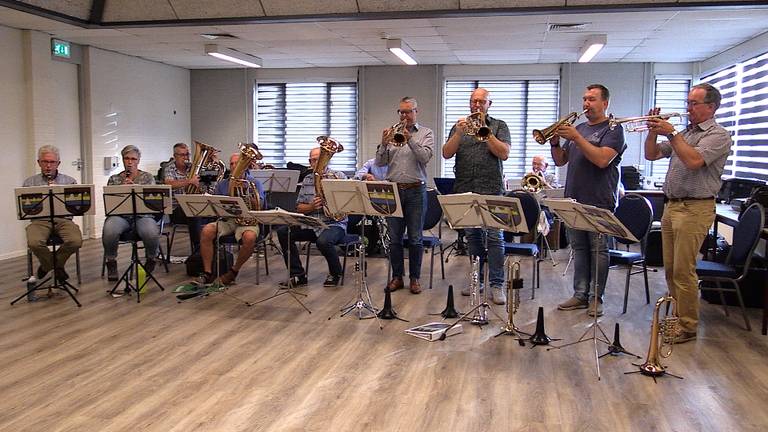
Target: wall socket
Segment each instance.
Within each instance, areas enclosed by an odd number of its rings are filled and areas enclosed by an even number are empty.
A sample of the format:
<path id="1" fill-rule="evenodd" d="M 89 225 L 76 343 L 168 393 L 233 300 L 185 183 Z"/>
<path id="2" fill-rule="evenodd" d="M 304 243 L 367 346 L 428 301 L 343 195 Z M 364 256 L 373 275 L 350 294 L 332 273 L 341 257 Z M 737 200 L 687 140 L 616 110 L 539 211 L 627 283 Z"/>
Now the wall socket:
<path id="1" fill-rule="evenodd" d="M 104 170 L 106 171 L 110 171 L 116 168 L 118 168 L 119 164 L 119 158 L 116 156 L 106 156 L 108 157 L 104 157 Z"/>

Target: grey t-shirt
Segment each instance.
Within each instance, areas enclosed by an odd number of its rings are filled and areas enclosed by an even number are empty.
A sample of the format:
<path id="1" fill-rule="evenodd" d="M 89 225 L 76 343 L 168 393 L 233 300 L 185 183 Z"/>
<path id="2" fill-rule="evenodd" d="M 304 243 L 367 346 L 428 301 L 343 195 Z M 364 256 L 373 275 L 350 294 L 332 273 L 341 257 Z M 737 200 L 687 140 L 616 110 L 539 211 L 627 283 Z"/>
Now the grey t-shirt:
<path id="1" fill-rule="evenodd" d="M 565 189 L 565 197 L 572 198 L 582 204 L 591 205 L 613 211 L 617 207 L 618 197 L 618 192 L 617 188 L 620 175 L 619 168 L 621 157 L 626 147 L 623 128 L 617 127 L 611 131 L 608 120 L 591 126 L 586 121 L 576 126 L 577 131 L 589 142 L 599 147 L 610 147 L 616 151 L 617 155 L 606 168 L 600 168 L 587 159 L 585 155 L 573 141 L 566 141 L 563 147 L 568 157 L 568 166 Z"/>

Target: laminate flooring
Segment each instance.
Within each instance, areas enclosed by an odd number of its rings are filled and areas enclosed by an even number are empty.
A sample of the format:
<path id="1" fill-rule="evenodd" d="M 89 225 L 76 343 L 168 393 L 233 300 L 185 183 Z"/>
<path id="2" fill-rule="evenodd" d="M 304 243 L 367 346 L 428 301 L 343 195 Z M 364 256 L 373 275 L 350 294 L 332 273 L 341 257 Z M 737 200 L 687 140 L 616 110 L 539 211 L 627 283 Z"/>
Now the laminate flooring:
<path id="1" fill-rule="evenodd" d="M 494 337 L 503 323 L 495 318 L 482 329 L 465 322 L 462 333 L 441 342 L 427 342 L 405 334 L 404 328 L 434 320 L 445 305 L 448 284 L 454 285 L 457 309 L 467 310 L 467 298 L 458 294 L 470 268 L 466 257 L 451 257 L 442 281 L 437 258 L 434 289 L 428 290 L 429 257 L 424 258 L 422 295 L 402 290 L 392 294 L 395 311 L 409 322 L 369 320 L 338 316 L 339 308 L 355 298 L 354 267 L 350 262 L 344 287 L 322 288 L 327 268 L 322 256 L 312 256 L 309 287 L 302 288 L 310 315 L 287 295 L 250 307 L 222 293 L 178 304 L 171 290 L 186 279 L 183 265 L 171 265 L 170 273 L 155 271 L 166 291 L 152 287 L 138 305 L 133 297 L 113 298 L 106 293 L 112 285 L 100 277 L 101 241 L 87 240 L 82 250 L 83 282 L 77 296 L 83 305 L 80 309 L 65 295 L 41 302 L 8 304 L 24 291 L 25 258 L 0 261 L 0 431 L 439 431 L 462 430 L 493 431 L 765 431 L 768 427 L 768 339 L 756 329 L 748 333 L 736 308 L 727 318 L 720 307 L 702 302 L 699 339 L 676 347 L 665 364 L 684 380 L 661 376 L 656 384 L 650 377 L 623 374 L 636 369 L 630 356 L 609 356 L 600 360 L 602 379 L 597 379 L 592 342 L 558 350 L 519 345 L 511 336 Z M 556 304 L 571 295 L 572 268 L 563 276 L 568 251 L 555 252 L 559 265 L 541 262 L 542 281 L 535 300 L 530 300 L 530 261 L 521 264 L 525 285 L 515 323 L 532 331 L 539 305 L 544 308 L 546 334 L 567 342 L 576 340 L 591 322 L 584 310 L 556 311 Z M 648 347 L 653 301 L 666 291 L 662 272 L 650 273 L 652 304 L 645 304 L 641 276 L 633 276 L 627 315 L 620 314 L 625 272 L 611 270 L 601 326 L 612 340 L 614 323 L 620 323 L 623 347 L 645 357 Z M 255 262 L 247 263 L 230 293 L 250 302 L 274 294 L 277 282 L 286 278 L 280 257 L 269 251 L 270 272 L 255 286 Z M 377 307 L 382 305 L 388 267 L 382 258 L 370 258 L 367 281 Z M 126 264 L 130 250 L 121 248 L 120 269 Z M 758 328 L 759 310 L 749 310 L 753 326 Z M 503 307 L 494 308 L 506 317 Z"/>

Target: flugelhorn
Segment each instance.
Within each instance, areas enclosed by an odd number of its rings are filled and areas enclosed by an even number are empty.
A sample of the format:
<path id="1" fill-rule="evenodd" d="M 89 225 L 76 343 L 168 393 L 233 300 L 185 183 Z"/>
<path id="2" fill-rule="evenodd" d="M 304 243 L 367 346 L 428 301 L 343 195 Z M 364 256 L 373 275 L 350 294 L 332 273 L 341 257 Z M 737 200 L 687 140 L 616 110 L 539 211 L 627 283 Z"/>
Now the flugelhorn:
<path id="1" fill-rule="evenodd" d="M 532 132 L 534 140 L 539 144 L 543 145 L 553 137 L 557 129 L 562 126 L 572 125 L 578 118 L 585 114 L 589 110 L 585 110 L 580 113 L 576 112 L 572 112 L 546 128 L 541 130 L 535 128 Z"/>
<path id="2" fill-rule="evenodd" d="M 679 323 L 679 318 L 677 317 L 676 302 L 674 298 L 668 295 L 664 295 L 658 299 L 655 305 L 652 322 L 649 347 L 646 360 L 643 364 L 638 365 L 641 374 L 656 377 L 664 374 L 666 369 L 661 363 L 661 358 L 667 358 L 671 355 L 675 337 Z M 662 305 L 667 311 L 665 317 L 660 317 Z"/>
<path id="3" fill-rule="evenodd" d="M 486 113 L 479 111 L 469 115 L 465 120 L 467 124 L 466 134 L 474 137 L 479 140 L 485 140 L 490 134 L 490 129 L 487 125 L 486 120 Z"/>
<path id="4" fill-rule="evenodd" d="M 390 127 L 388 136 L 390 137 L 388 143 L 396 147 L 404 146 L 407 140 L 406 135 L 406 122 L 403 121 L 395 124 Z"/>
<path id="5" fill-rule="evenodd" d="M 627 132 L 641 132 L 649 130 L 647 123 L 650 120 L 658 119 L 667 121 L 672 118 L 678 118 L 687 117 L 689 113 L 670 112 L 672 113 L 662 113 L 654 115 L 650 115 L 633 117 L 615 118 L 613 115 L 609 116 L 609 129 L 614 130 L 617 125 L 623 125 L 623 126 Z"/>

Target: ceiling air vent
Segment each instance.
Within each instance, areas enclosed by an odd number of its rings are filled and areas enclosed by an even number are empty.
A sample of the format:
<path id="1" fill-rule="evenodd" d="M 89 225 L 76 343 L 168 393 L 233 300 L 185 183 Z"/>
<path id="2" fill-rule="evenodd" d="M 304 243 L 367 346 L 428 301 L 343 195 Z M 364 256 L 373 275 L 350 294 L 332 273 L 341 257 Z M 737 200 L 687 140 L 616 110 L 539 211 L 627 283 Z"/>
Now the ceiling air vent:
<path id="1" fill-rule="evenodd" d="M 592 23 L 549 23 L 546 31 L 553 32 L 566 32 L 570 31 L 583 30 L 588 28 Z"/>

